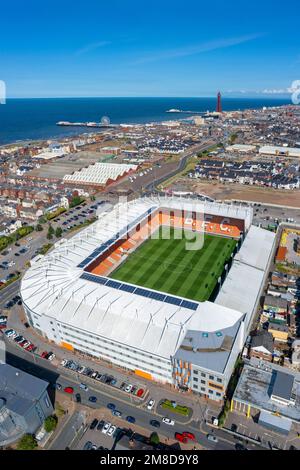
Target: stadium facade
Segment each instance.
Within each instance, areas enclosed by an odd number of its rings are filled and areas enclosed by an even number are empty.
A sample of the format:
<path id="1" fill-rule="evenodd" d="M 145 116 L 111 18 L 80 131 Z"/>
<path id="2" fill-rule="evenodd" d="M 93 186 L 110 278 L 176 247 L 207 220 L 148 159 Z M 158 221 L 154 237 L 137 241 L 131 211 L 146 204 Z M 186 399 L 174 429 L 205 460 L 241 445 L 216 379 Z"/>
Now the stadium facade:
<path id="1" fill-rule="evenodd" d="M 33 264 L 22 279 L 21 294 L 28 321 L 41 334 L 50 340 L 71 351 L 76 350 L 108 361 L 120 367 L 132 370 L 139 376 L 189 389 L 215 400 L 222 400 L 239 353 L 242 349 L 254 314 L 257 308 L 274 250 L 275 234 L 252 225 L 252 208 L 180 198 L 162 198 L 144 198 L 116 205 L 112 211 L 100 214 L 97 221 L 68 240 L 63 240 L 47 255 Z M 109 278 L 109 274 L 142 243 L 141 236 L 147 228 L 149 237 L 162 224 L 172 223 L 174 227 L 179 220 L 185 229 L 238 239 L 238 243 L 230 261 L 224 268 L 224 273 L 218 280 L 213 298 L 200 302 Z"/>

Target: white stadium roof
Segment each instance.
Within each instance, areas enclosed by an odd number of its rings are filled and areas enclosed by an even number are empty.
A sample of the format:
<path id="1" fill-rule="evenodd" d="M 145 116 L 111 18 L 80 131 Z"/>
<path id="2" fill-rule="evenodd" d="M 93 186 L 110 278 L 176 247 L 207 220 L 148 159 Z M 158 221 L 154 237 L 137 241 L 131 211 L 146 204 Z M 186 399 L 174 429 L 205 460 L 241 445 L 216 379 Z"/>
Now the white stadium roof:
<path id="1" fill-rule="evenodd" d="M 117 164 L 103 163 L 97 162 L 96 164 L 90 165 L 86 168 L 76 171 L 72 174 L 68 174 L 63 177 L 64 182 L 72 182 L 90 184 L 106 184 L 108 180 L 115 180 L 119 177 L 130 171 L 137 169 L 137 165 L 127 164 Z"/>
<path id="2" fill-rule="evenodd" d="M 34 264 L 25 274 L 22 280 L 21 289 L 22 300 L 33 313 L 55 319 L 62 324 L 89 332 L 155 355 L 170 358 L 178 349 L 188 330 L 211 331 L 229 328 L 243 318 L 249 307 L 250 303 L 245 304 L 246 290 L 253 297 L 259 289 L 261 275 L 257 275 L 255 282 L 249 279 L 246 265 L 240 261 L 234 262 L 215 304 L 210 302 L 192 303 L 195 308 L 186 308 L 181 298 L 173 296 L 180 304 L 173 304 L 118 289 L 82 278 L 83 272 L 82 261 L 91 258 L 91 254 L 118 232 L 137 220 L 142 214 L 146 217 L 150 210 L 161 207 L 194 208 L 204 209 L 206 213 L 214 213 L 251 220 L 252 210 L 248 208 L 174 198 L 147 198 L 116 205 L 111 212 L 99 214 L 99 220 L 71 238 L 64 241 L 40 261 Z M 251 228 L 250 247 L 245 244 L 245 250 L 250 250 L 251 258 L 260 260 L 260 243 L 257 236 L 264 240 L 265 230 Z M 265 251 L 271 252 L 271 239 L 264 246 Z M 237 271 L 240 264 L 246 272 Z M 244 255 L 241 248 L 240 256 Z"/>

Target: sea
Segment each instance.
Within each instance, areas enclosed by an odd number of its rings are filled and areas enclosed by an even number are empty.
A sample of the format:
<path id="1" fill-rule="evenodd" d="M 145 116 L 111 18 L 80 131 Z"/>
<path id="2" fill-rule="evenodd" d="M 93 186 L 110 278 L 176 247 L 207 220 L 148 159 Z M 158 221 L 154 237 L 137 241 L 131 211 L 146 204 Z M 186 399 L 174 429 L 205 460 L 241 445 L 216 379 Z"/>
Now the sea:
<path id="1" fill-rule="evenodd" d="M 55 139 L 65 136 L 77 135 L 87 131 L 83 128 L 60 127 L 55 124 L 59 121 L 82 122 L 100 122 L 103 117 L 108 117 L 112 124 L 128 123 L 126 124 L 153 122 L 189 117 L 189 114 L 166 113 L 170 109 L 177 109 L 196 112 L 214 111 L 216 107 L 216 98 L 195 97 L 191 98 L 162 97 L 158 98 L 123 97 L 125 98 L 46 98 L 24 99 L 7 99 L 6 104 L 0 104 L 0 145 L 16 142 L 31 141 L 47 139 Z M 222 97 L 222 110 L 260 109 L 265 106 L 270 107 L 291 104 L 290 99 L 254 98 L 234 98 Z"/>

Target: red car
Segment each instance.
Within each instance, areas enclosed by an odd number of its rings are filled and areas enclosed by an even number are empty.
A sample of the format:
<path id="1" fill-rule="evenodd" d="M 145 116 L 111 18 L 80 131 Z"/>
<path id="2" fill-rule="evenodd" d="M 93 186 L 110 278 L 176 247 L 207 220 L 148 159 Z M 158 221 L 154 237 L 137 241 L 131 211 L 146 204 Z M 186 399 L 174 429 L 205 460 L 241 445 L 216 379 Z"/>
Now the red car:
<path id="1" fill-rule="evenodd" d="M 32 343 L 24 349 L 28 350 L 26 351 L 32 352 L 34 349 L 35 347 Z"/>
<path id="2" fill-rule="evenodd" d="M 186 438 L 183 434 L 176 432 L 175 435 L 175 439 L 183 443 L 187 443 L 188 441 L 187 436 Z"/>
<path id="3" fill-rule="evenodd" d="M 140 397 L 144 394 L 144 390 L 143 389 L 139 389 L 136 394 L 139 398 Z"/>
<path id="4" fill-rule="evenodd" d="M 5 323 L 0 323 L 0 330 L 5 329 L 7 328 L 7 324 Z"/>
<path id="5" fill-rule="evenodd" d="M 183 432 L 182 435 L 188 439 L 195 441 L 196 441 L 195 435 L 193 433 L 189 432 Z"/>
<path id="6" fill-rule="evenodd" d="M 48 352 L 47 351 L 43 351 L 45 352 L 42 352 L 41 357 L 44 358 L 47 356 Z"/>
<path id="7" fill-rule="evenodd" d="M 65 387 L 64 390 L 64 392 L 69 394 L 73 394 L 74 390 L 73 387 Z"/>

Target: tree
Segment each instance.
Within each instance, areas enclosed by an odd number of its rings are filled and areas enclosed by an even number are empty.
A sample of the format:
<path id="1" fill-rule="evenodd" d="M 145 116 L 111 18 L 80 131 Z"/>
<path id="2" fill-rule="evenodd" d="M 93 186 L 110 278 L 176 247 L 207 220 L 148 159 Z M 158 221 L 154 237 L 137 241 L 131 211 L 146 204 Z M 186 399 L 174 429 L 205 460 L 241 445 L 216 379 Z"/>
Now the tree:
<path id="1" fill-rule="evenodd" d="M 38 231 L 43 231 L 43 229 L 42 225 L 38 223 L 35 228 L 37 232 Z"/>
<path id="2" fill-rule="evenodd" d="M 36 448 L 37 446 L 37 442 L 34 436 L 30 434 L 25 434 L 19 441 L 17 447 L 18 450 L 32 450 Z"/>
<path id="3" fill-rule="evenodd" d="M 47 234 L 47 239 L 49 240 L 53 238 L 54 230 L 51 224 L 49 224 L 49 226 Z"/>
<path id="4" fill-rule="evenodd" d="M 59 238 L 62 236 L 62 229 L 61 227 L 57 227 L 55 231 L 55 235 L 58 239 Z"/>
<path id="5" fill-rule="evenodd" d="M 152 432 L 154 433 L 151 433 L 150 438 L 150 442 L 152 445 L 156 445 L 159 444 L 159 437 L 157 433 L 156 432 Z"/>
<path id="6" fill-rule="evenodd" d="M 44 422 L 44 427 L 45 431 L 49 433 L 55 430 L 55 429 L 57 425 L 57 417 L 55 416 L 50 416 L 46 418 Z"/>

